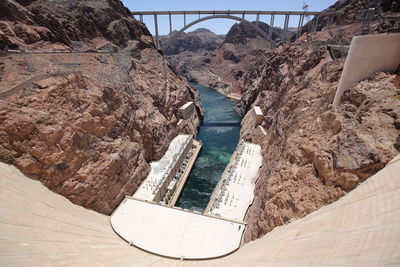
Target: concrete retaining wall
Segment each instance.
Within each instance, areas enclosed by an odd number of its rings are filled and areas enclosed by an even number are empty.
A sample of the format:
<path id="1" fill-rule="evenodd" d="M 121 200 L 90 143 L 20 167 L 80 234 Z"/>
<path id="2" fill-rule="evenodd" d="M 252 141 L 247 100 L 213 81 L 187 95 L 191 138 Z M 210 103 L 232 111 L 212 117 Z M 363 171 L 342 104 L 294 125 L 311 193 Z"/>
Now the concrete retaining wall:
<path id="1" fill-rule="evenodd" d="M 264 116 L 260 107 L 258 106 L 254 106 L 252 110 L 252 113 L 254 121 L 255 121 L 255 125 L 260 125 L 264 119 Z"/>
<path id="2" fill-rule="evenodd" d="M 180 116 L 181 114 L 182 119 L 188 119 L 191 115 L 194 109 L 194 105 L 192 101 L 188 102 L 179 108 Z"/>
<path id="3" fill-rule="evenodd" d="M 333 104 L 336 107 L 340 102 L 341 97 L 346 89 L 348 89 L 351 85 L 369 77 L 378 72 L 395 72 L 400 63 L 400 33 L 393 34 L 386 34 L 374 35 L 358 36 L 353 38 L 336 93 Z"/>
<path id="4" fill-rule="evenodd" d="M 168 186 L 173 179 L 174 179 L 185 159 L 188 153 L 192 147 L 193 145 L 193 137 L 190 138 L 190 139 L 185 146 L 185 147 L 182 153 L 181 153 L 176 161 L 173 166 L 167 178 L 164 182 L 155 196 L 152 201 L 156 202 L 160 202 L 161 201 L 168 190 Z"/>

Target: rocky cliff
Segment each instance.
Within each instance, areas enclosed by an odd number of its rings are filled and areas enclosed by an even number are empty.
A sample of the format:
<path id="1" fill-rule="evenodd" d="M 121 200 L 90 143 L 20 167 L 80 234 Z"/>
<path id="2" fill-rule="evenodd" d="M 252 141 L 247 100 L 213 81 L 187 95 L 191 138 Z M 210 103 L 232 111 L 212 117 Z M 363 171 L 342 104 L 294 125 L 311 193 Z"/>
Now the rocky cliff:
<path id="1" fill-rule="evenodd" d="M 249 224 L 245 233 L 244 241 L 255 239 L 270 231 L 275 227 L 304 216 L 325 205 L 335 201 L 382 168 L 387 163 L 400 152 L 400 108 L 398 75 L 379 73 L 369 79 L 356 84 L 346 92 L 340 105 L 335 108 L 331 106 L 344 63 L 344 58 L 332 59 L 328 53 L 327 44 L 341 45 L 350 43 L 352 36 L 360 34 L 360 25 L 354 19 L 345 25 L 326 25 L 322 31 L 303 35 L 295 44 L 287 43 L 261 57 L 239 81 L 248 88 L 236 110 L 245 117 L 242 123 L 241 135 L 245 140 L 262 145 L 263 163 L 256 186 L 254 202 L 246 216 L 246 220 Z M 265 116 L 261 126 L 265 129 L 266 133 L 255 127 L 249 111 L 254 104 L 260 106 Z M 389 30 L 380 27 L 382 20 L 378 19 L 372 23 L 372 30 L 376 32 Z M 391 18 L 395 18 L 390 29 L 395 31 L 399 21 L 399 14 L 390 13 Z M 345 5 L 346 10 L 356 10 L 361 1 L 352 1 L 351 5 Z"/>
<path id="2" fill-rule="evenodd" d="M 248 42 L 252 39 L 259 37 L 259 35 L 256 30 L 255 30 L 248 25 L 243 23 L 237 23 L 232 26 L 227 35 L 223 43 L 229 43 L 236 44 L 240 43 L 244 44 Z M 271 39 L 275 41 L 281 40 L 283 37 L 283 29 L 274 27 L 272 33 Z M 269 33 L 270 28 L 271 27 L 267 24 L 260 21 L 258 22 L 253 22 L 253 26 L 254 25 L 259 28 L 266 33 Z"/>
<path id="3" fill-rule="evenodd" d="M 27 175 L 40 181 L 50 189 L 66 197 L 74 203 L 109 215 L 125 196 L 133 193 L 149 171 L 149 161 L 160 159 L 173 137 L 180 133 L 195 134 L 202 113 L 197 92 L 188 86 L 156 50 L 151 37 L 144 25 L 132 19 L 120 1 L 114 0 L 88 1 L 22 1 L 6 0 L 0 2 L 0 112 L 0 160 L 14 165 Z M 178 108 L 187 101 L 195 101 L 196 111 L 189 119 L 178 125 Z M 11 52 L 6 49 L 20 49 Z"/>
<path id="4" fill-rule="evenodd" d="M 240 23 L 232 26 L 226 37 L 222 36 L 217 37 L 210 34 L 205 35 L 203 30 L 197 30 L 191 33 L 179 35 L 169 42 L 164 42 L 165 50 L 169 55 L 168 58 L 180 74 L 184 76 L 190 81 L 196 82 L 216 89 L 226 95 L 239 97 L 244 92 L 245 88 L 239 86 L 240 84 L 236 83 L 258 57 L 268 51 L 273 47 L 272 43 L 262 37 L 254 30 L 246 24 Z M 278 29 L 274 29 L 273 38 L 279 39 L 282 32 Z M 266 31 L 270 28 L 267 24 L 260 22 L 259 26 Z"/>
<path id="5" fill-rule="evenodd" d="M 180 33 L 176 31 L 173 32 L 169 35 L 164 36 L 160 36 L 160 41 L 164 51 L 165 55 L 170 56 L 178 54 L 187 51 L 194 52 L 200 50 L 207 50 L 209 51 L 217 49 L 224 41 L 225 35 L 218 35 L 214 33 L 207 29 L 200 28 L 191 32 L 185 33 Z"/>

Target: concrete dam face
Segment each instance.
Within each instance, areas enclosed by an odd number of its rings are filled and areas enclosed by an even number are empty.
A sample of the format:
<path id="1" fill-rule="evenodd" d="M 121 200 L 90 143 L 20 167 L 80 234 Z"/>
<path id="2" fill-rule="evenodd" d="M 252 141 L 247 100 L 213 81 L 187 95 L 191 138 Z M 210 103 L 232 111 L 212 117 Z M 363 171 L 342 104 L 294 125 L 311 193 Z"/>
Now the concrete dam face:
<path id="1" fill-rule="evenodd" d="M 263 237 L 244 246 L 234 253 L 222 258 L 205 261 L 183 261 L 162 257 L 145 252 L 123 241 L 111 228 L 110 218 L 71 203 L 65 198 L 52 192 L 36 181 L 29 179 L 13 166 L 0 163 L 0 186 L 1 190 L 0 237 L 0 266 L 68 265 L 81 266 L 260 266 L 283 266 L 348 265 L 355 266 L 398 265 L 400 261 L 400 184 L 399 174 L 400 164 L 399 155 L 382 170 L 338 201 L 322 208 L 301 219 L 275 229 Z"/>

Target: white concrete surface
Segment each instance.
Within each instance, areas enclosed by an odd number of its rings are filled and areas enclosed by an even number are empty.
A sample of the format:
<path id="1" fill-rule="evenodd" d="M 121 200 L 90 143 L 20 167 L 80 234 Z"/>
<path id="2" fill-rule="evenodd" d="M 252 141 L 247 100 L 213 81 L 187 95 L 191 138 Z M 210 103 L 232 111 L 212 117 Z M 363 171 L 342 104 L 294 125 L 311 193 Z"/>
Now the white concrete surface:
<path id="1" fill-rule="evenodd" d="M 191 145 L 192 135 L 177 135 L 171 142 L 167 150 L 163 156 L 159 161 L 155 161 L 150 163 L 151 169 L 148 175 L 139 187 L 134 194 L 135 198 L 151 201 L 153 201 L 159 191 L 164 185 L 166 182 L 165 187 L 168 187 L 170 181 L 167 181 L 167 179 L 170 175 L 175 165 L 184 152 L 188 145 Z"/>
<path id="2" fill-rule="evenodd" d="M 201 261 L 180 261 L 157 256 L 130 246 L 113 232 L 108 217 L 73 204 L 65 198 L 52 192 L 38 182 L 25 176 L 12 166 L 0 162 L 0 266 L 92 266 L 179 267 L 183 266 L 198 267 L 215 267 L 316 266 L 400 266 L 400 155 L 390 164 L 335 203 L 326 206 L 301 219 L 275 229 L 263 237 L 242 247 L 236 252 L 220 259 Z"/>
<path id="3" fill-rule="evenodd" d="M 111 217 L 111 223 L 113 228 L 122 238 L 136 246 L 150 252 L 160 255 L 177 258 L 196 259 L 200 259 L 218 257 L 228 254 L 237 249 L 240 245 L 242 234 L 245 228 L 243 224 L 228 221 L 210 217 L 176 208 L 163 206 L 153 203 L 130 198 L 126 198 L 114 212 Z"/>
<path id="4" fill-rule="evenodd" d="M 345 90 L 355 83 L 356 83 L 373 75 L 378 72 L 395 72 L 400 63 L 400 33 L 393 33 L 389 34 L 383 34 L 359 36 L 353 37 L 343 70 L 335 96 L 333 104 L 335 106 L 339 105 L 342 96 Z"/>
<path id="5" fill-rule="evenodd" d="M 258 106 L 254 106 L 252 110 L 252 113 L 255 124 L 257 125 L 261 124 L 264 119 L 264 116 L 262 111 L 260 107 Z"/>
<path id="6" fill-rule="evenodd" d="M 258 125 L 258 129 L 260 129 L 260 130 L 264 136 L 267 136 L 267 133 L 265 129 L 260 125 Z"/>
<path id="7" fill-rule="evenodd" d="M 138 199 L 126 198 L 114 212 L 111 217 L 111 223 L 115 231 L 125 240 L 144 250 L 160 255 L 176 258 L 201 259 L 219 257 L 230 253 L 239 247 L 245 227 L 245 223 L 236 223 L 242 221 L 254 198 L 255 183 L 258 178 L 258 170 L 262 163 L 261 146 L 243 142 L 238 147 L 222 177 L 223 182 L 212 196 L 216 198 L 209 214 L 224 218 L 221 219 L 160 205 L 142 200 L 153 200 L 142 198 Z M 136 198 L 144 195 L 141 191 L 148 193 L 147 188 L 141 186 L 134 196 Z M 143 184 L 149 184 L 146 178 Z M 155 176 L 151 172 L 148 177 Z M 228 221 L 224 219 L 229 219 L 237 222 Z"/>
<path id="8" fill-rule="evenodd" d="M 186 103 L 179 108 L 179 111 L 183 119 L 188 119 L 191 115 L 194 109 L 194 103 L 191 101 Z"/>
<path id="9" fill-rule="evenodd" d="M 248 208 L 253 201 L 254 197 L 255 184 L 258 177 L 258 171 L 262 164 L 261 146 L 245 142 L 243 142 L 238 145 L 238 149 L 233 155 L 230 162 L 226 168 L 218 184 L 211 197 L 210 202 L 206 209 L 206 213 L 227 218 L 242 221 L 244 218 Z"/>

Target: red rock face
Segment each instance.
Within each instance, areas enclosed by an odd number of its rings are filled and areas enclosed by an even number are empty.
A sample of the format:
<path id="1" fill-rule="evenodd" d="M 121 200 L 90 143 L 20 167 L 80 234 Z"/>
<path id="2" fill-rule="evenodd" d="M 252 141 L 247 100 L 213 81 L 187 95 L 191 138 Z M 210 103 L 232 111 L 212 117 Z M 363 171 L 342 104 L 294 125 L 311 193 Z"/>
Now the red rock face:
<path id="1" fill-rule="evenodd" d="M 133 193 L 149 171 L 148 162 L 159 159 L 168 147 L 170 141 L 179 133 L 195 134 L 202 113 L 197 92 L 187 86 L 155 49 L 151 37 L 141 24 L 131 19 L 117 1 L 85 1 L 86 7 L 82 1 L 70 9 L 50 5 L 38 6 L 43 1 L 37 1 L 25 7 L 19 6 L 16 2 L 7 0 L 0 5 L 9 4 L 18 9 L 12 13 L 16 21 L 12 23 L 4 21 L 0 23 L 11 25 L 14 33 L 19 26 L 21 34 L 7 35 L 7 42 L 20 49 L 37 51 L 33 53 L 2 53 L 0 68 L 0 160 L 15 165 L 25 174 L 40 181 L 50 189 L 66 197 L 75 203 L 105 214 L 110 214 L 124 197 Z M 55 17 L 63 25 L 62 21 L 69 20 L 68 24 L 57 32 L 54 27 L 34 26 L 31 22 L 20 19 L 19 11 L 40 22 L 40 8 L 45 12 L 61 10 Z M 67 32 L 69 25 L 81 25 L 81 19 L 86 13 L 84 23 L 90 23 L 91 14 L 105 18 L 87 35 L 82 31 L 77 31 L 75 37 Z M 178 126 L 178 108 L 188 101 L 195 101 L 196 109 L 191 118 Z M 44 40 L 34 27 L 40 27 L 52 37 Z M 75 53 L 58 53 L 60 49 L 68 52 L 74 49 Z M 38 53 L 44 48 L 53 53 Z M 109 25 L 103 30 L 102 23 Z"/>
<path id="2" fill-rule="evenodd" d="M 83 41 L 92 39 L 98 37 L 104 38 L 118 46 L 126 46 L 129 40 L 137 40 L 143 35 L 150 35 L 147 29 L 141 24 L 135 21 L 129 16 L 129 12 L 119 0 L 104 0 L 96 1 L 92 0 L 82 1 L 47 1 L 43 0 L 25 1 L 4 0 L 0 4 L 0 49 L 9 48 L 31 49 L 33 44 L 35 48 L 43 45 L 43 42 L 60 43 L 70 46 L 73 41 Z"/>
<path id="3" fill-rule="evenodd" d="M 399 152 L 400 129 L 398 123 L 400 116 L 400 102 L 397 96 L 400 92 L 400 88 L 395 84 L 395 75 L 381 73 L 355 85 L 346 92 L 339 107 L 333 108 L 332 103 L 344 62 L 343 59 L 332 60 L 329 56 L 326 46 L 316 42 L 303 43 L 307 40 L 323 40 L 334 43 L 347 42 L 339 39 L 335 29 L 326 30 L 305 37 L 296 44 L 292 45 L 287 44 L 268 54 L 254 65 L 254 69 L 244 75 L 243 81 L 249 88 L 238 107 L 238 111 L 245 115 L 241 135 L 246 140 L 262 145 L 263 163 L 256 187 L 254 203 L 250 208 L 246 218 L 249 224 L 245 234 L 245 242 L 255 239 L 270 231 L 275 227 L 304 216 L 325 205 L 335 201 L 382 168 Z M 251 116 L 247 111 L 254 105 L 259 105 L 266 117 L 262 124 L 267 133 L 266 137 L 255 127 Z M 343 29 L 350 35 L 359 28 L 350 25 Z"/>
<path id="4" fill-rule="evenodd" d="M 232 93 L 239 97 L 244 95 L 249 86 L 242 77 L 250 68 L 257 69 L 252 67 L 253 63 L 263 58 L 273 47 L 270 42 L 259 36 L 252 28 L 245 24 L 241 23 L 233 25 L 226 36 L 209 35 L 207 43 L 198 33 L 194 32 L 173 37 L 171 42 L 164 36 L 163 43 L 168 58 L 181 75 L 192 81 L 211 87 L 228 96 Z M 318 31 L 328 26 L 336 27 L 361 22 L 357 19 L 359 10 L 367 8 L 370 1 L 364 0 L 340 0 L 324 11 L 342 11 L 341 15 L 332 18 L 323 16 L 318 18 Z M 376 11 L 371 28 L 372 33 L 395 32 L 400 32 L 399 6 L 398 1 L 386 0 L 381 0 L 376 2 Z M 361 32 L 360 24 L 349 32 L 336 32 L 336 37 L 326 35 L 308 35 L 309 41 L 325 43 L 329 40 L 345 41 L 339 44 L 349 44 L 353 35 Z M 275 27 L 272 34 L 272 39 L 279 43 L 283 38 L 283 30 Z M 312 31 L 315 18 L 303 26 L 303 33 Z M 258 27 L 269 33 L 269 25 L 261 22 Z M 288 38 L 294 42 L 296 35 L 296 30 L 288 33 Z M 214 40 L 218 37 L 225 40 L 222 44 L 215 45 Z M 320 39 L 312 40 L 313 36 Z M 255 75 L 256 71 L 250 72 Z"/>

